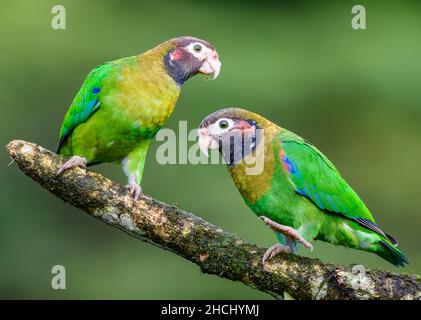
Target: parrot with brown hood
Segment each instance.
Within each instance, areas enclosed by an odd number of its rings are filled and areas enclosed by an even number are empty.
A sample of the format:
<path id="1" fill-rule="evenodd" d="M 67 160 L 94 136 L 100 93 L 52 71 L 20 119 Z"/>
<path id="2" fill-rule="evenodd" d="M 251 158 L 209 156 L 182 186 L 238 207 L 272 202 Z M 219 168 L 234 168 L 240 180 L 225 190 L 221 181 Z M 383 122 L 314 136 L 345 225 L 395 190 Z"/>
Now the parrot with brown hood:
<path id="1" fill-rule="evenodd" d="M 329 159 L 313 145 L 296 134 L 279 126 L 259 115 L 240 108 L 228 108 L 214 112 L 202 121 L 199 131 L 199 146 L 206 155 L 209 149 L 218 149 L 227 165 L 229 173 L 247 205 L 270 228 L 277 234 L 278 242 L 267 250 L 262 258 L 263 262 L 282 252 L 296 253 L 301 245 L 313 250 L 313 240 L 319 240 L 346 247 L 374 253 L 396 266 L 403 266 L 409 261 L 397 247 L 397 241 L 378 226 L 369 210 L 357 194 L 349 185 Z"/>
<path id="2" fill-rule="evenodd" d="M 172 114 L 182 87 L 187 80 L 199 73 L 211 76 L 214 79 L 218 77 L 221 65 L 218 54 L 213 46 L 206 41 L 192 37 L 179 37 L 167 41 L 141 54 L 104 63 L 91 71 L 73 101 L 63 120 L 60 132 L 58 153 L 69 158 L 60 168 L 56 174 L 61 174 L 66 170 L 76 167 L 83 167 L 106 162 L 121 163 L 124 171 L 128 178 L 128 187 L 134 199 L 138 198 L 142 190 L 140 186 L 148 148 L 151 140 Z"/>

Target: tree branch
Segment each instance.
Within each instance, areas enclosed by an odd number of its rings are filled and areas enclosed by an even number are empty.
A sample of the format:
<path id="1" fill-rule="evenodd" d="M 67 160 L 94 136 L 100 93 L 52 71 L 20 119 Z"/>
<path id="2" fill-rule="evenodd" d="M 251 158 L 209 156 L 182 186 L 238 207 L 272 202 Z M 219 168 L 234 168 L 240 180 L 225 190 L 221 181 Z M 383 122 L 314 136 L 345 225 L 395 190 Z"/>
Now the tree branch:
<path id="1" fill-rule="evenodd" d="M 270 294 L 277 298 L 283 298 L 283 292 L 287 292 L 297 299 L 421 299 L 421 277 L 414 275 L 399 274 L 378 270 L 366 270 L 362 273 L 354 272 L 361 268 L 328 264 L 318 260 L 289 254 L 281 255 L 262 265 L 261 260 L 264 250 L 237 237 L 185 211 L 143 195 L 138 201 L 134 202 L 123 187 L 96 173 L 78 168 L 66 172 L 56 177 L 56 172 L 65 159 L 33 143 L 15 140 L 7 144 L 7 150 L 22 172 L 29 176 L 44 188 L 65 201 L 108 224 L 118 228 L 143 241 L 173 252 L 198 265 L 203 273 L 213 274 L 236 281 L 240 281 L 251 287 Z"/>

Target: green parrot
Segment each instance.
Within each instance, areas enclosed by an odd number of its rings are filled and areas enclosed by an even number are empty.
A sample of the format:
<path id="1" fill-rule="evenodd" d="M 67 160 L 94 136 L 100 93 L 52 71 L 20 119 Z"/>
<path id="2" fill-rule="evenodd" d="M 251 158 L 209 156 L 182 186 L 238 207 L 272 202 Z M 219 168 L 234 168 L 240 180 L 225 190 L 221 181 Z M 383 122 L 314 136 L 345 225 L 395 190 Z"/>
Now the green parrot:
<path id="1" fill-rule="evenodd" d="M 257 216 L 276 233 L 278 242 L 267 250 L 262 259 L 263 263 L 281 252 L 296 253 L 300 246 L 313 249 L 311 240 L 319 240 L 351 248 L 372 252 L 397 266 L 402 266 L 409 261 L 397 247 L 397 241 L 378 227 L 371 213 L 356 193 L 347 183 L 326 156 L 314 146 L 296 134 L 283 128 L 256 114 L 240 108 L 226 108 L 211 114 L 202 121 L 199 130 L 199 147 L 207 155 L 208 149 L 219 149 L 234 182 L 245 202 Z"/>
<path id="2" fill-rule="evenodd" d="M 131 194 L 136 200 L 142 191 L 140 185 L 147 152 L 151 140 L 173 112 L 183 83 L 191 77 L 199 73 L 212 76 L 217 79 L 221 65 L 217 52 L 210 43 L 194 37 L 179 37 L 167 41 L 142 54 L 104 63 L 90 72 L 66 114 L 61 126 L 58 153 L 71 158 L 58 170 L 57 174 L 74 167 L 83 167 L 106 162 L 121 163 L 128 178 L 128 185 Z"/>

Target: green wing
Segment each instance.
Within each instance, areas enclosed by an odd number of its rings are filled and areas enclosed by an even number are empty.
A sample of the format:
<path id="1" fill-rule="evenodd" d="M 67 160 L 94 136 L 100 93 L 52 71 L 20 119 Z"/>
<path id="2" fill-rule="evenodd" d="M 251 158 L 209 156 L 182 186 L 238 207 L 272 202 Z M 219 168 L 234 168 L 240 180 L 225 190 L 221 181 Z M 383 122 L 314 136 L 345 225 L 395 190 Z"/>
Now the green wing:
<path id="1" fill-rule="evenodd" d="M 59 153 L 60 150 L 73 130 L 79 125 L 84 122 L 100 107 L 102 84 L 103 79 L 108 76 L 113 67 L 113 63 L 106 63 L 94 69 L 90 72 L 80 90 L 76 96 L 64 118 L 60 131 L 60 140 L 58 150 Z"/>
<path id="2" fill-rule="evenodd" d="M 395 242 L 393 238 L 387 235 L 380 229 L 376 225 L 373 217 L 363 202 L 355 192 L 346 182 L 331 162 L 315 147 L 293 133 L 288 132 L 281 135 L 281 147 L 280 160 L 283 166 L 284 171 L 288 174 L 291 182 L 295 188 L 296 192 L 309 199 L 317 206 L 328 214 L 334 214 L 357 222 L 362 226 L 371 230 Z"/>

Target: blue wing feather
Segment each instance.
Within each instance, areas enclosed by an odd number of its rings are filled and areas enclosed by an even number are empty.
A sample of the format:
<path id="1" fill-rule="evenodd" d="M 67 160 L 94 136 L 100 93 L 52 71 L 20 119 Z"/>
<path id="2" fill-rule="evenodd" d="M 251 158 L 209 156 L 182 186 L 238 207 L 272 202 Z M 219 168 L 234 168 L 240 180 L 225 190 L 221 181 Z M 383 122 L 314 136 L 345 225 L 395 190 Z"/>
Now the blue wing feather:
<path id="1" fill-rule="evenodd" d="M 326 213 L 335 214 L 344 218 L 352 220 L 358 223 L 362 226 L 375 232 L 395 242 L 393 238 L 384 233 L 375 223 L 374 219 L 366 206 L 350 186 L 346 182 L 331 162 L 316 148 L 304 140 L 292 134 L 280 138 L 282 152 L 281 159 L 284 169 L 288 175 L 297 193 L 305 197 Z"/>
<path id="2" fill-rule="evenodd" d="M 58 153 L 64 144 L 69 136 L 75 128 L 89 119 L 89 117 L 97 111 L 100 106 L 101 95 L 102 91 L 102 80 L 106 77 L 113 66 L 112 63 L 106 63 L 94 69 L 90 72 L 81 88 L 72 103 L 63 121 L 60 132 L 60 137 Z"/>

